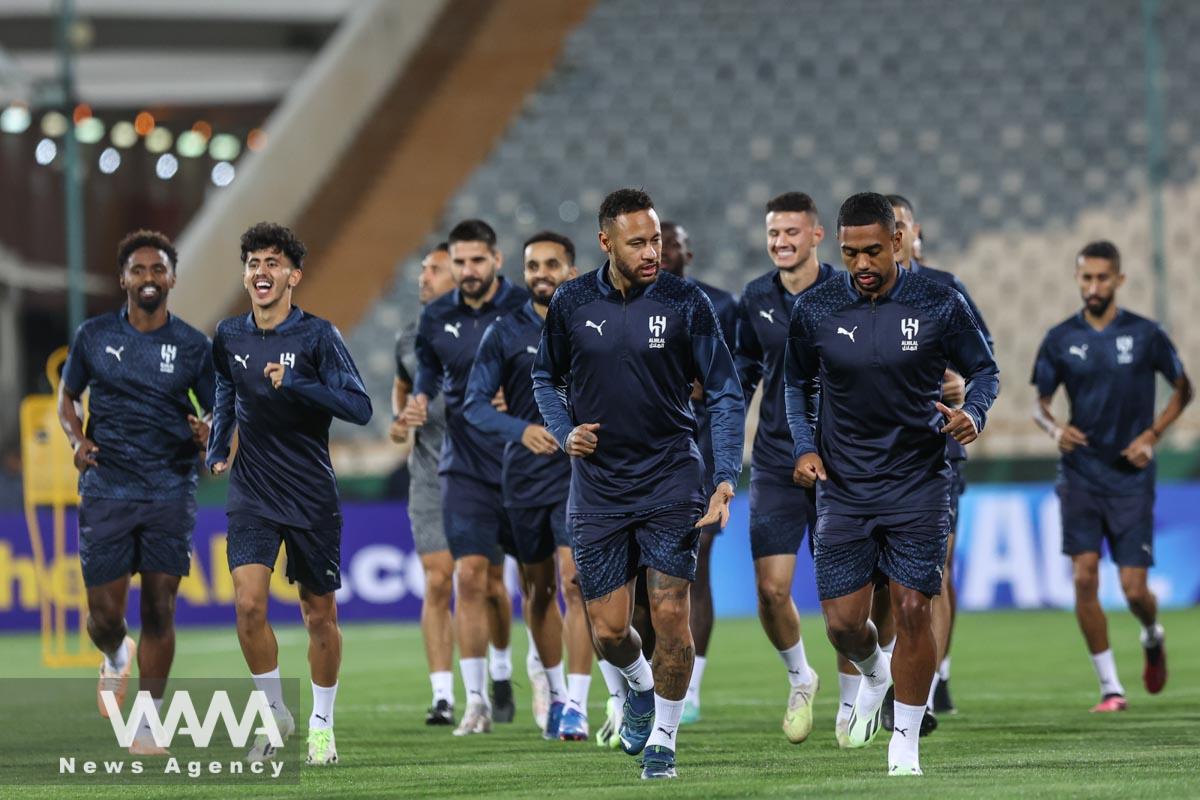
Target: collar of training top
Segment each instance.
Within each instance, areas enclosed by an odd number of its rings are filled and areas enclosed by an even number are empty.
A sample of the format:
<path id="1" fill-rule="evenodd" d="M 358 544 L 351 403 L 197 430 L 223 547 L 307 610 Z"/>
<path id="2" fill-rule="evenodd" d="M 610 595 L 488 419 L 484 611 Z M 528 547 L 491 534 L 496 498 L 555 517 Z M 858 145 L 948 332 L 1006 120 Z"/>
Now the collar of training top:
<path id="1" fill-rule="evenodd" d="M 898 293 L 908 278 L 909 271 L 897 264 L 897 280 L 887 294 L 874 298 L 874 302 L 878 303 L 888 301 Z M 843 282 L 849 293 L 860 303 L 870 303 L 872 299 L 859 291 L 853 282 L 853 275 L 848 269 L 844 274 Z"/>
<path id="2" fill-rule="evenodd" d="M 643 286 L 634 286 L 624 295 L 612 285 L 609 275 L 610 261 L 606 260 L 602 266 L 597 270 L 597 284 L 603 297 L 619 301 L 629 302 L 641 296 L 657 282 L 659 274 L 656 274 L 655 281 Z"/>
<path id="3" fill-rule="evenodd" d="M 299 322 L 304 313 L 299 306 L 293 305 L 286 319 L 272 329 L 260 329 L 257 324 L 254 318 L 253 312 L 249 312 L 244 318 L 244 325 L 246 330 L 262 333 L 264 335 L 282 334 Z"/>
<path id="4" fill-rule="evenodd" d="M 511 290 L 511 285 L 503 276 L 499 275 L 496 277 L 497 289 L 491 300 L 484 302 L 477 310 L 467 304 L 459 288 L 453 290 L 455 303 L 459 308 L 475 315 L 482 314 L 495 308 L 500 302 Z"/>

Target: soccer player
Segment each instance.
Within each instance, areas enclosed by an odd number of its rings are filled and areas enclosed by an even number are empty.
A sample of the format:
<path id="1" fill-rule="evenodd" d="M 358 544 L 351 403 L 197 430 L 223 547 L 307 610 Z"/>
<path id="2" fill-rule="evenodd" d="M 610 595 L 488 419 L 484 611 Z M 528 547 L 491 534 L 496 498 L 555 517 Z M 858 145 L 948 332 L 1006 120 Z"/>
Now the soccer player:
<path id="1" fill-rule="evenodd" d="M 686 697 L 681 723 L 690 724 L 700 720 L 700 691 L 714 619 L 710 574 L 711 553 L 715 537 L 722 529 L 714 523 L 701 531 L 696 577 L 691 587 L 691 612 L 690 625 L 695 643 L 695 659 Z M 694 259 L 688 232 L 681 224 L 665 220 L 661 224 L 662 238 L 661 269 L 697 286 L 709 299 L 717 316 L 727 348 L 733 353 L 736 341 L 737 300 L 731 293 L 685 275 Z M 694 387 L 691 403 L 698 427 L 698 442 L 704 461 L 706 486 L 711 484 L 714 470 L 711 433 L 701 385 L 697 382 Z"/>
<path id="2" fill-rule="evenodd" d="M 631 756 L 643 752 L 643 779 L 675 778 L 676 736 L 693 661 L 689 593 L 695 575 L 700 530 L 716 521 L 724 525 L 740 466 L 745 411 L 735 369 L 710 302 L 697 287 L 660 271 L 661 235 L 659 221 L 648 194 L 623 188 L 610 194 L 601 204 L 599 242 L 609 260 L 604 266 L 560 287 L 551 302 L 533 372 L 534 393 L 547 427 L 573 461 L 568 516 L 578 574 L 596 644 L 606 660 L 619 668 L 629 684 L 620 732 L 621 746 Z M 657 639 L 653 671 L 642 653 L 638 634 L 630 626 L 634 581 L 640 567 L 647 567 L 650 611 Z M 716 468 L 712 486 L 705 487 L 690 399 L 692 380 L 700 377 L 710 421 Z"/>
<path id="3" fill-rule="evenodd" d="M 262 221 L 243 233 L 240 244 L 244 283 L 252 311 L 220 322 L 212 347 L 218 385 L 206 464 L 215 476 L 229 471 L 227 558 L 234 586 L 238 641 L 257 688 L 265 693 L 284 737 L 295 731 L 295 723 L 282 695 L 276 638 L 267 619 L 269 585 L 281 544 L 286 548 L 287 580 L 298 584 L 301 613 L 308 635 L 313 707 L 309 720 L 306 764 L 329 765 L 338 761 L 333 725 L 342 647 L 334 592 L 340 587 L 341 516 L 336 481 L 329 455 L 328 434 L 333 417 L 364 426 L 371 419 L 371 402 L 337 327 L 294 306 L 291 295 L 303 276 L 304 245 L 287 227 Z M 274 747 L 260 734 L 247 760 L 268 760 Z M 230 470 L 230 446 L 236 428 L 239 444 Z"/>
<path id="4" fill-rule="evenodd" d="M 998 370 L 977 323 L 959 292 L 899 268 L 895 260 L 901 244 L 890 202 L 880 194 L 864 193 L 848 197 L 837 215 L 840 250 L 848 274 L 826 281 L 800 296 L 791 312 L 785 366 L 785 405 L 794 443 L 794 480 L 806 487 L 818 484 L 814 560 L 818 591 L 830 641 L 863 675 L 849 722 L 848 742 L 851 747 L 867 746 L 878 733 L 884 696 L 895 679 L 895 728 L 889 747 L 889 775 L 919 775 L 918 735 L 936 659 L 930 616 L 930 599 L 940 592 L 949 525 L 950 468 L 945 456 L 945 433 L 966 445 L 977 438 L 998 389 Z M 889 582 L 898 639 L 892 659 L 883 652 L 868 616 L 877 572 Z M 939 402 L 946 365 L 953 364 L 968 385 L 964 406 L 955 410 Z M 930 419 L 935 408 L 945 416 L 941 427 Z M 812 396 L 819 382 L 820 403 Z"/>
<path id="5" fill-rule="evenodd" d="M 507 632 L 502 639 L 507 674 L 492 671 L 493 693 L 492 703 L 484 693 L 489 624 L 489 566 L 502 563 L 503 556 L 497 548 L 515 552 L 511 529 L 504 507 L 501 486 L 501 457 L 504 441 L 474 428 L 463 415 L 468 376 L 485 329 L 500 316 L 521 308 L 529 294 L 498 275 L 503 259 L 493 228 L 481 219 L 461 221 L 449 234 L 451 263 L 456 289 L 426 306 L 420 320 L 416 342 L 418 365 L 413 395 L 408 400 L 405 415 L 408 425 L 418 427 L 426 423 L 429 403 L 444 391 L 446 414 L 446 437 L 439 466 L 446 540 L 454 560 L 457 596 L 455 617 L 460 653 L 460 668 L 467 696 L 467 709 L 454 733 L 458 736 L 491 732 L 494 705 L 505 712 L 499 721 L 512 721 L 511 659 L 507 657 Z"/>
<path id="6" fill-rule="evenodd" d="M 204 409 L 213 408 L 214 376 L 208 337 L 168 312 L 168 296 L 176 281 L 177 253 L 171 241 L 161 233 L 140 229 L 124 237 L 118 247 L 119 282 L 128 297 L 121 310 L 89 319 L 78 328 L 63 374 L 58 399 L 58 417 L 74 451 L 74 463 L 80 474 L 79 545 L 88 609 L 88 635 L 103 656 L 96 698 L 101 716 L 110 716 L 100 692 L 112 691 L 119 707 L 123 702 L 134 660 L 138 663 L 140 688 L 149 692 L 160 708 L 175 649 L 174 607 L 181 576 L 189 575 L 196 510 L 197 457 L 207 442 L 209 426 L 189 397 L 190 390 Z M 140 642 L 128 637 L 125 617 L 131 574 L 141 573 Z M 138 755 L 166 754 L 153 743 L 148 726 L 142 724 L 129 751 Z M 89 391 L 89 417 L 83 425 L 81 396 Z"/>
<path id="7" fill-rule="evenodd" d="M 415 346 L 417 327 L 415 321 L 401 333 L 396 344 L 396 374 L 393 385 L 391 439 L 398 444 L 412 442 L 408 460 L 410 487 L 407 508 L 416 548 L 423 567 L 425 591 L 422 600 L 421 625 L 433 696 L 425 721 L 427 725 L 453 725 L 455 720 L 452 663 L 454 642 L 451 598 L 453 591 L 453 563 L 443 529 L 441 496 L 437 472 L 445 426 L 444 400 L 439 397 L 429 405 L 425 425 L 410 434 L 403 414 L 417 368 Z M 420 302 L 424 307 L 454 288 L 448 243 L 442 241 L 422 259 L 418 281 Z"/>
<path id="8" fill-rule="evenodd" d="M 591 638 L 586 622 L 567 530 L 566 505 L 570 479 L 570 462 L 544 426 L 532 392 L 531 370 L 551 298 L 559 285 L 576 276 L 574 244 L 567 237 L 544 230 L 524 243 L 524 276 L 531 298 L 523 307 L 495 321 L 484 335 L 470 375 L 464 412 L 469 422 L 482 431 L 505 440 L 501 485 L 523 575 L 529 625 L 550 690 L 550 707 L 544 732 L 545 738 L 578 741 L 588 738 L 587 695 L 591 678 Z M 567 608 L 568 674 L 564 677 L 562 654 L 564 621 L 558 608 L 555 557 L 557 553 L 562 573 L 562 589 Z M 499 412 L 489 401 L 502 387 L 508 413 Z"/>
<path id="9" fill-rule="evenodd" d="M 1100 683 L 1101 700 L 1091 712 L 1125 711 L 1127 703 L 1109 644 L 1106 618 L 1098 599 L 1100 546 L 1104 540 L 1119 570 L 1121 586 L 1132 613 L 1144 627 L 1140 637 L 1146 659 L 1142 679 L 1149 694 L 1161 692 L 1168 678 L 1163 626 L 1157 622 L 1157 598 L 1147 584 L 1148 567 L 1153 566 L 1154 447 L 1193 397 L 1192 386 L 1168 336 L 1158 324 L 1117 306 L 1116 295 L 1125 280 L 1118 249 L 1108 241 L 1089 242 L 1076 257 L 1075 278 L 1084 303 L 1082 311 L 1050 329 L 1038 350 L 1032 378 L 1038 394 L 1034 420 L 1057 442 L 1060 453 L 1057 490 L 1061 503 L 1063 551 L 1073 562 L 1077 618 Z M 1051 400 L 1059 385 L 1065 385 L 1070 407 L 1069 421 L 1063 426 L 1051 415 Z M 1163 375 L 1173 386 L 1171 398 L 1155 418 L 1155 373 Z"/>
<path id="10" fill-rule="evenodd" d="M 766 634 L 785 664 L 790 690 L 782 727 L 789 741 L 800 744 L 812 730 L 812 703 L 820 681 L 807 662 L 800 626 L 800 618 L 791 594 L 797 554 L 807 527 L 810 537 L 815 521 L 814 493 L 793 483 L 792 441 L 784 403 L 784 365 L 788 316 L 798 296 L 835 275 L 833 266 L 819 262 L 817 247 L 825 235 L 812 197 L 800 192 L 786 192 L 767 202 L 765 218 L 767 249 L 775 268 L 745 285 L 738 308 L 736 364 L 745 399 L 748 404 L 760 382 L 764 385 L 751 459 L 750 540 L 755 569 L 759 617 Z"/>
<path id="11" fill-rule="evenodd" d="M 922 725 L 922 736 L 936 728 L 934 713 L 956 713 L 949 691 L 950 662 L 949 651 L 956 611 L 956 598 L 952 572 L 955 534 L 960 499 L 966 488 L 964 467 L 967 456 L 966 449 L 951 436 L 947 436 L 947 456 L 953 472 L 950 507 L 950 535 L 948 540 L 946 565 L 943 574 L 943 591 L 933 601 L 933 623 L 939 666 L 931 687 L 927 706 L 929 711 Z M 922 264 L 917 255 L 917 245 L 922 231 L 912 204 L 906 197 L 891 193 L 887 198 L 892 206 L 902 243 L 897 259 L 901 267 L 957 290 L 964 298 L 975 317 L 989 346 L 993 348 L 993 340 L 981 313 L 963 283 L 954 274 Z M 961 405 L 965 392 L 965 383 L 955 370 L 948 369 L 944 376 L 942 401 L 951 407 Z M 892 729 L 885 704 L 884 726 L 888 731 Z"/>

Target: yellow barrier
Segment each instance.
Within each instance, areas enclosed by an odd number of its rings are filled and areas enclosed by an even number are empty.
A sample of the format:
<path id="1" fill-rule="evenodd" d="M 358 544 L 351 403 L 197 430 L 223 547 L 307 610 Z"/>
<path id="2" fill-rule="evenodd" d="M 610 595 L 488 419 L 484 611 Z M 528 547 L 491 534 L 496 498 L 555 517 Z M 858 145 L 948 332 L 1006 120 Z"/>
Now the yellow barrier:
<path id="1" fill-rule="evenodd" d="M 61 368 L 67 358 L 67 347 L 61 347 L 49 356 L 46 369 L 52 390 L 51 395 L 30 395 L 22 400 L 20 414 L 25 518 L 32 548 L 41 616 L 42 651 L 43 663 L 52 668 L 97 665 L 101 656 L 92 646 L 86 634 L 86 594 L 76 552 L 67 553 L 66 515 L 68 508 L 78 508 L 77 473 L 68 439 L 59 424 L 57 416 L 57 394 Z M 53 560 L 46 558 L 46 545 L 38 513 L 39 508 L 49 508 L 52 521 Z M 76 618 L 77 632 L 72 636 L 71 615 Z"/>

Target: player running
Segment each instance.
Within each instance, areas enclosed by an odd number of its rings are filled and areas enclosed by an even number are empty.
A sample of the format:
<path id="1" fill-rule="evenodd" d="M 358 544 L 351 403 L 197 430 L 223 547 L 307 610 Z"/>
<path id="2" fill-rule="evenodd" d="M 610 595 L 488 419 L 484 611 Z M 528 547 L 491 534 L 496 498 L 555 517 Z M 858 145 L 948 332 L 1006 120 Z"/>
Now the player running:
<path id="1" fill-rule="evenodd" d="M 693 661 L 694 647 L 689 626 L 689 584 L 694 580 L 700 530 L 716 521 L 724 525 L 740 466 L 745 411 L 735 369 L 710 302 L 698 288 L 660 270 L 661 232 L 651 199 L 642 191 L 624 189 L 612 193 L 601 204 L 599 241 L 610 260 L 604 266 L 562 286 L 552 299 L 533 373 L 535 397 L 548 428 L 573 461 L 568 515 L 579 579 L 596 643 L 606 660 L 618 667 L 629 684 L 620 735 L 623 750 L 632 755 L 643 752 L 643 779 L 675 778 L 676 736 Z M 641 566 L 648 568 L 649 605 L 657 638 L 653 672 L 630 625 L 634 577 Z M 703 469 L 690 402 L 692 380 L 701 379 L 710 419 L 716 469 L 712 487 L 702 486 Z"/>
<path id="2" fill-rule="evenodd" d="M 816 248 L 825 236 L 814 201 L 805 193 L 788 191 L 767 202 L 765 222 L 768 253 L 775 268 L 747 284 L 738 307 L 736 365 L 747 405 L 761 381 L 763 390 L 751 459 L 750 540 L 755 569 L 759 617 L 765 633 L 784 661 L 790 689 L 782 727 L 789 741 L 800 744 L 812 730 L 812 704 L 820 681 L 807 662 L 798 611 L 791 595 L 797 554 L 806 530 L 811 534 L 815 521 L 814 493 L 793 483 L 792 439 L 784 403 L 784 361 L 789 313 L 799 295 L 835 275 L 833 266 L 819 262 Z"/>
<path id="3" fill-rule="evenodd" d="M 118 707 L 122 705 L 134 661 L 138 663 L 139 684 L 160 708 L 175 649 L 174 607 L 181 576 L 189 575 L 196 512 L 197 456 L 208 442 L 209 426 L 189 397 L 191 391 L 202 408 L 213 408 L 214 376 L 208 337 L 168 312 L 168 296 L 176 281 L 177 253 L 171 241 L 161 233 L 140 229 L 124 237 L 118 247 L 119 282 L 128 297 L 121 310 L 89 319 L 77 330 L 62 377 L 58 400 L 58 417 L 74 451 L 74 463 L 79 472 L 79 557 L 87 595 L 89 637 L 103 656 L 96 698 L 101 716 L 110 716 L 101 692 L 111 691 Z M 141 574 L 140 642 L 128 637 L 125 618 L 131 574 Z M 154 743 L 147 723 L 141 724 L 129 752 L 140 755 L 167 754 Z M 85 429 L 81 399 L 85 389 L 89 394 L 88 422 Z"/>
<path id="4" fill-rule="evenodd" d="M 806 487 L 818 484 L 814 559 L 817 584 L 830 641 L 863 675 L 848 726 L 848 745 L 865 747 L 878 733 L 885 694 L 895 679 L 894 731 L 889 748 L 889 775 L 919 775 L 918 735 L 936 662 L 930 617 L 930 599 L 940 592 L 949 525 L 950 468 L 945 456 L 945 433 L 966 445 L 977 438 L 998 389 L 997 367 L 975 320 L 960 293 L 898 267 L 895 258 L 901 244 L 890 202 L 880 194 L 864 193 L 847 198 L 838 214 L 840 249 L 848 274 L 827 281 L 800 296 L 791 313 L 785 368 L 787 414 L 794 443 L 794 480 Z M 877 572 L 889 581 L 898 638 L 893 659 L 883 653 L 868 615 Z M 943 374 L 951 362 L 968 382 L 964 408 L 952 409 L 940 402 Z M 930 421 L 934 408 L 945 416 L 945 426 Z M 819 406 L 813 395 L 819 381 Z"/>
<path id="5" fill-rule="evenodd" d="M 1075 276 L 1084 304 L 1082 311 L 1049 330 L 1038 351 L 1032 377 L 1038 396 L 1033 419 L 1056 440 L 1060 453 L 1057 490 L 1061 503 L 1063 552 L 1072 558 L 1076 601 L 1076 615 L 1100 683 L 1101 700 L 1091 712 L 1121 712 L 1128 706 L 1108 638 L 1107 621 L 1098 598 L 1100 549 L 1103 541 L 1119 569 L 1121 588 L 1132 612 L 1142 626 L 1141 641 L 1145 656 L 1143 681 L 1149 694 L 1159 693 L 1168 681 L 1164 632 L 1157 620 L 1157 598 L 1147 583 L 1148 568 L 1154 565 L 1153 541 L 1155 486 L 1154 447 L 1193 397 L 1192 386 L 1166 332 L 1156 323 L 1117 306 L 1116 295 L 1125 280 L 1118 249 L 1108 241 L 1088 243 L 1077 255 Z M 1058 387 L 1064 384 L 1071 409 L 1068 424 L 1060 425 L 1050 411 L 1051 401 Z M 1155 373 L 1161 374 L 1174 386 L 1169 402 L 1155 418 Z"/>
<path id="6" fill-rule="evenodd" d="M 340 587 L 341 517 L 337 487 L 328 449 L 328 433 L 333 417 L 364 426 L 371 418 L 371 402 L 339 331 L 330 322 L 305 312 L 291 302 L 294 289 L 301 282 L 306 248 L 287 227 L 262 221 L 241 235 L 242 280 L 251 300 L 251 312 L 221 321 L 212 346 L 218 385 L 206 465 L 217 476 L 229 470 L 231 440 L 236 429 L 239 441 L 229 480 L 227 555 L 234 586 L 238 641 L 257 688 L 265 693 L 285 739 L 296 727 L 282 695 L 276 638 L 267 618 L 269 586 L 281 544 L 286 548 L 287 579 L 299 585 L 300 610 L 308 635 L 313 707 L 309 720 L 306 764 L 329 765 L 338 761 L 333 725 L 341 652 L 335 593 Z M 275 748 L 260 734 L 247 757 L 251 761 L 269 760 Z"/>
<path id="7" fill-rule="evenodd" d="M 544 426 L 532 392 L 531 370 L 552 295 L 561 284 L 576 276 L 574 244 L 568 238 L 546 230 L 531 237 L 524 245 L 524 276 L 531 298 L 523 307 L 497 320 L 485 333 L 470 375 L 464 412 L 467 420 L 485 433 L 505 440 L 502 479 L 505 510 L 510 520 L 528 600 L 528 622 L 550 691 L 550 704 L 544 738 L 576 741 L 588 739 L 587 694 L 591 678 L 591 638 L 586 623 L 567 531 L 566 508 L 570 477 L 570 461 Z M 565 677 L 562 661 L 564 622 L 558 606 L 555 561 L 556 552 L 561 566 L 563 592 L 567 607 L 568 673 Z M 508 409 L 504 414 L 493 407 L 490 399 L 502 388 Z"/>
<path id="8" fill-rule="evenodd" d="M 489 576 L 492 565 L 502 565 L 503 555 L 499 548 L 514 552 L 511 528 L 504 510 L 501 480 L 502 439 L 482 433 L 468 422 L 463 413 L 469 373 L 484 331 L 496 318 L 521 308 L 529 294 L 498 275 L 503 258 L 496 246 L 496 232 L 483 220 L 466 220 L 453 227 L 448 238 L 456 289 L 429 304 L 422 313 L 416 343 L 418 365 L 413 396 L 409 398 L 404 415 L 409 426 L 418 427 L 426 423 L 429 403 L 445 392 L 446 436 L 439 465 L 445 534 L 455 566 L 457 600 L 455 617 L 460 653 L 460 669 L 467 695 L 467 709 L 454 733 L 458 736 L 490 732 L 495 705 L 497 721 L 512 721 L 514 710 L 511 688 L 511 661 L 506 630 L 499 664 L 507 670 L 498 673 L 493 659 L 493 697 L 491 703 L 484 691 L 489 630 Z"/>

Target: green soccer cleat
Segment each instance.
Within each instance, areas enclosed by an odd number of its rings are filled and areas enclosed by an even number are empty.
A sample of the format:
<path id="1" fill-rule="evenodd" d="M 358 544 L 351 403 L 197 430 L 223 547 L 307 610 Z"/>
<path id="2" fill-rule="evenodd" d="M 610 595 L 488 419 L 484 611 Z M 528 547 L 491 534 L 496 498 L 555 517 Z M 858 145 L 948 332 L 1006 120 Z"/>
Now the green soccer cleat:
<path id="1" fill-rule="evenodd" d="M 313 729 L 308 732 L 308 753 L 305 764 L 321 766 L 332 765 L 338 763 L 338 759 L 333 730 L 329 729 Z"/>
<path id="2" fill-rule="evenodd" d="M 861 707 L 860 702 L 866 685 L 865 681 L 860 687 L 858 698 L 852 711 L 848 726 L 847 736 L 849 748 L 860 748 L 869 745 L 883 728 L 882 721 L 882 714 L 885 703 L 885 694 L 877 694 L 878 698 L 870 707 Z"/>
<path id="3" fill-rule="evenodd" d="M 618 734 L 622 720 L 622 703 L 614 696 L 610 696 L 606 703 L 606 719 L 604 723 L 597 731 L 595 738 L 597 746 L 603 748 L 620 749 L 620 739 Z"/>
<path id="4" fill-rule="evenodd" d="M 819 677 L 815 671 L 810 668 L 811 679 L 809 683 L 792 687 L 789 694 L 787 707 L 782 725 L 783 730 L 789 741 L 795 745 L 806 740 L 811 733 L 813 724 L 812 713 L 812 708 L 815 695 L 819 688 Z"/>
<path id="5" fill-rule="evenodd" d="M 685 699 L 685 702 L 680 722 L 683 724 L 692 724 L 700 721 L 701 717 L 700 708 L 699 704 L 689 699 Z"/>
<path id="6" fill-rule="evenodd" d="M 888 776 L 922 776 L 923 774 L 918 764 L 892 764 L 889 768 Z"/>

